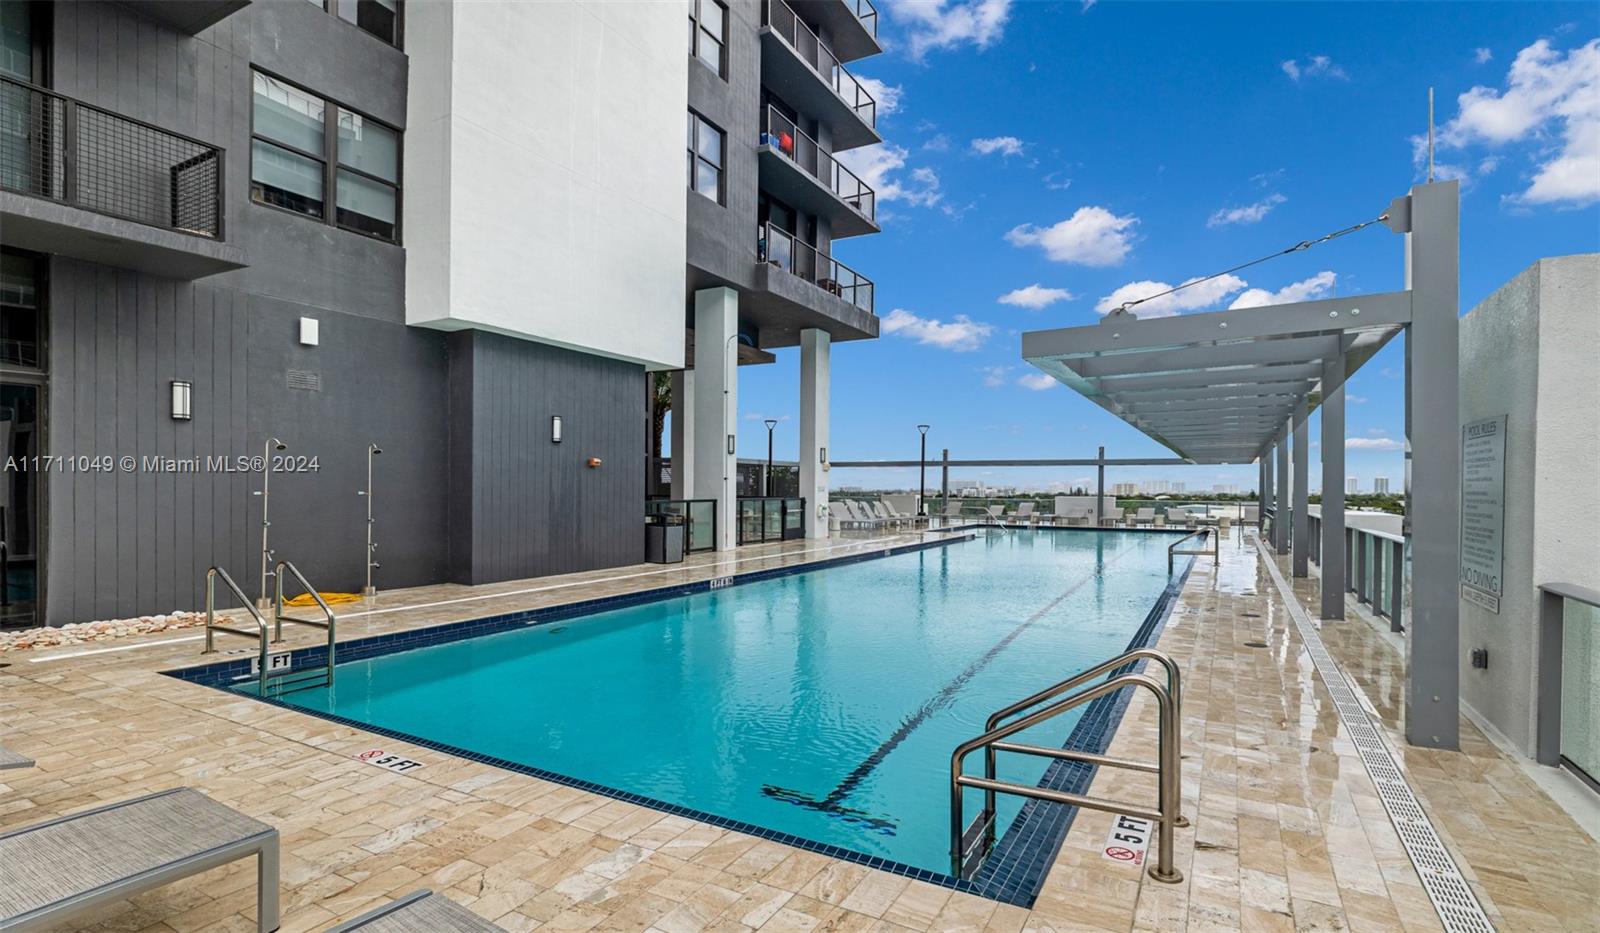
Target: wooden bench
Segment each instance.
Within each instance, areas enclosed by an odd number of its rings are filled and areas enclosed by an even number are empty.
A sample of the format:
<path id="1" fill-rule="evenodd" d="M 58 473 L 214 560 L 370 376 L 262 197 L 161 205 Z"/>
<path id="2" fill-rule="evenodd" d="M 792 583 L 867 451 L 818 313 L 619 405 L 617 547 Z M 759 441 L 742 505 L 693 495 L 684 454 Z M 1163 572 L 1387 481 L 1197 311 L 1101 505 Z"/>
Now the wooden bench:
<path id="1" fill-rule="evenodd" d="M 0 834 L 0 865 L 4 865 L 4 884 L 0 884 L 0 931 L 22 931 L 52 927 L 83 912 L 252 855 L 258 859 L 258 926 L 265 933 L 279 928 L 279 835 L 277 830 L 189 788 L 175 788 Z"/>

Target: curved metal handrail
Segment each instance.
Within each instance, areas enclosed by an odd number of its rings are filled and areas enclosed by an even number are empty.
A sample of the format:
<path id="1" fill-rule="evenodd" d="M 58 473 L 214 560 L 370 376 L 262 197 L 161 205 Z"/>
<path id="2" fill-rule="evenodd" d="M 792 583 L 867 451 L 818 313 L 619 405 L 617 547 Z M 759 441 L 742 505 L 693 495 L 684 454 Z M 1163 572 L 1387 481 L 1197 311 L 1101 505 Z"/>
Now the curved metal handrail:
<path id="1" fill-rule="evenodd" d="M 1217 530 L 1210 527 L 1203 527 L 1178 539 L 1168 546 L 1167 553 L 1168 576 L 1172 574 L 1175 566 L 1174 559 L 1176 555 L 1199 555 L 1212 554 L 1215 563 L 1219 562 L 1220 554 L 1220 534 Z M 1208 534 L 1214 534 L 1211 551 L 1177 550 L 1185 541 Z"/>
<path id="2" fill-rule="evenodd" d="M 1182 880 L 1182 874 L 1173 865 L 1173 833 L 1179 818 L 1179 739 L 1176 731 L 1177 713 L 1171 692 L 1146 674 L 1127 673 L 1087 687 L 1059 701 L 959 745 L 951 757 L 951 866 L 956 877 L 967 877 L 968 834 L 964 818 L 963 788 L 972 787 L 986 791 L 986 807 L 979 820 L 987 844 L 991 845 L 995 813 L 988 801 L 998 792 L 1035 799 L 1139 817 L 1158 823 L 1158 860 L 1149 869 L 1154 879 L 1172 884 Z M 1156 696 L 1160 711 L 1158 760 L 1155 765 L 1077 752 L 1006 743 L 1002 740 L 1098 698 L 1128 687 L 1144 687 Z M 1157 808 L 1153 810 L 1126 803 L 996 780 L 992 765 L 992 755 L 987 755 L 985 777 L 967 776 L 963 771 L 965 757 L 981 747 L 1064 759 L 1089 761 L 1101 765 L 1153 772 L 1158 775 Z"/>
<path id="3" fill-rule="evenodd" d="M 207 570 L 205 594 L 205 646 L 202 653 L 215 653 L 214 633 L 219 631 L 246 637 L 259 638 L 259 659 L 258 674 L 261 693 L 265 696 L 268 678 L 268 628 L 266 620 L 227 573 L 220 566 L 212 566 Z M 234 596 L 256 621 L 259 631 L 255 632 L 215 624 L 215 582 L 219 577 Z"/>
<path id="4" fill-rule="evenodd" d="M 274 614 L 275 641 L 282 641 L 282 623 L 286 621 L 326 630 L 326 660 L 325 664 L 328 686 L 332 687 L 334 667 L 336 660 L 336 616 L 327 603 L 316 589 L 289 560 L 278 560 L 274 568 L 275 589 Z M 325 622 L 287 616 L 283 614 L 284 593 L 283 584 L 285 570 L 292 575 L 312 598 L 325 616 Z"/>

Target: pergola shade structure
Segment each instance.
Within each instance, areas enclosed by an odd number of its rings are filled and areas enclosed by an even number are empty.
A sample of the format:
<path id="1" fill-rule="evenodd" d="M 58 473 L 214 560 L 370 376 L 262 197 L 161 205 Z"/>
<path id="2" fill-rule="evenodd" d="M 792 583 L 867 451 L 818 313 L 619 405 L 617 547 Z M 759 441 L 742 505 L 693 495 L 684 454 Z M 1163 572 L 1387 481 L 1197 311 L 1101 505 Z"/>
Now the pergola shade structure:
<path id="1" fill-rule="evenodd" d="M 1322 554 L 1344 554 L 1344 382 L 1396 335 L 1406 332 L 1406 532 L 1411 571 L 1410 663 L 1406 688 L 1406 736 L 1413 744 L 1451 748 L 1458 746 L 1458 591 L 1461 470 L 1458 417 L 1458 184 L 1446 182 L 1418 186 L 1394 201 L 1379 220 L 1406 238 L 1405 290 L 1207 313 L 1140 318 L 1134 310 L 1118 309 L 1093 325 L 1023 333 L 1022 358 L 1194 464 L 1259 463 L 1262 514 L 1273 513 L 1271 542 L 1279 553 L 1291 552 L 1294 575 L 1307 575 L 1309 414 L 1322 409 Z M 1328 619 L 1344 618 L 1344 565 L 1337 559 L 1322 561 L 1321 615 Z M 1362 224 L 1323 238 L 1330 239 L 1369 225 Z"/>

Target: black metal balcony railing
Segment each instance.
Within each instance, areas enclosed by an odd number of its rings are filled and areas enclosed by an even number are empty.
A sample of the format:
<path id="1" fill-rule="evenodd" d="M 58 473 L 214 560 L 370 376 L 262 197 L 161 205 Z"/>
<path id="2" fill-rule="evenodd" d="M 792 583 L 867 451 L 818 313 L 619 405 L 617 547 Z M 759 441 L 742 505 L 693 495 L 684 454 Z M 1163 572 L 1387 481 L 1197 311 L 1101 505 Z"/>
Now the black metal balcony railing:
<path id="1" fill-rule="evenodd" d="M 784 0 L 766 0 L 763 6 L 764 23 L 785 41 L 828 86 L 869 126 L 875 127 L 876 111 L 875 100 L 811 29 Z"/>
<path id="2" fill-rule="evenodd" d="M 222 149 L 22 82 L 0 76 L 0 188 L 186 234 L 219 239 L 223 232 Z"/>
<path id="3" fill-rule="evenodd" d="M 844 0 L 847 6 L 852 7 L 857 18 L 874 38 L 877 38 L 878 13 L 873 4 L 868 0 Z"/>
<path id="4" fill-rule="evenodd" d="M 875 192 L 839 162 L 833 155 L 820 147 L 810 136 L 799 130 L 796 123 L 769 104 L 764 117 L 761 144 L 772 146 L 829 189 L 843 202 L 870 221 L 875 221 Z"/>
<path id="5" fill-rule="evenodd" d="M 803 242 L 794 235 L 768 223 L 758 226 L 757 260 L 772 264 L 868 312 L 873 314 L 874 286 L 870 280 L 812 246 Z"/>

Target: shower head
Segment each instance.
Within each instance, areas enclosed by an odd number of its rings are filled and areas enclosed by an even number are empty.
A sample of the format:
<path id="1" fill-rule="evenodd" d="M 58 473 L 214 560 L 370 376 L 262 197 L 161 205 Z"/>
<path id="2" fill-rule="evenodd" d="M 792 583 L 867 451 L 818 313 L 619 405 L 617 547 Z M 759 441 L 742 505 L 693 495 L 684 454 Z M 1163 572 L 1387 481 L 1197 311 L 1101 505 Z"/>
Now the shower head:
<path id="1" fill-rule="evenodd" d="M 286 445 L 278 438 L 275 437 L 270 439 L 270 442 L 276 450 L 281 451 L 286 450 Z"/>
<path id="2" fill-rule="evenodd" d="M 375 444 L 371 444 L 369 447 L 369 452 L 375 455 L 382 454 L 383 450 L 379 446 Z"/>

